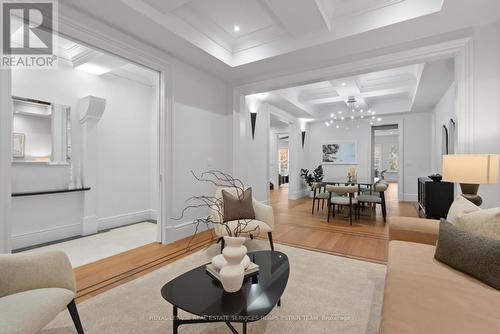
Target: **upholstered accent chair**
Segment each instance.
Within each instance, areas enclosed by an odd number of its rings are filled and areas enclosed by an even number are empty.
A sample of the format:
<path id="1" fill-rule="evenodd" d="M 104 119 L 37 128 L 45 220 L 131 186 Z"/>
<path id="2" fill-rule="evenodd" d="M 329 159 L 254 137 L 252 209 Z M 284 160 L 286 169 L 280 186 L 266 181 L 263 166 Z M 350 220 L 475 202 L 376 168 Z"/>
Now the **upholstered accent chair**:
<path id="1" fill-rule="evenodd" d="M 311 186 L 313 193 L 312 210 L 312 214 L 314 214 L 315 206 L 316 204 L 317 206 L 316 211 L 319 211 L 320 205 L 320 201 L 321 203 L 321 207 L 323 210 L 325 202 L 328 202 L 330 195 L 326 190 L 326 186 L 324 183 L 318 182 L 313 182 Z"/>
<path id="2" fill-rule="evenodd" d="M 54 250 L 17 254 L 6 254 L 0 255 L 0 333 L 5 334 L 33 334 L 37 333 L 66 308 L 70 313 L 78 334 L 84 334 L 74 299 L 76 290 L 73 270 L 69 260 L 64 252 Z"/>
<path id="3" fill-rule="evenodd" d="M 382 180 L 378 182 L 373 185 L 373 194 L 366 193 L 362 194 L 357 197 L 358 204 L 357 211 L 357 216 L 359 220 L 361 208 L 364 207 L 363 204 L 375 204 L 373 205 L 379 204 L 381 205 L 384 222 L 386 222 L 387 211 L 386 206 L 385 196 L 385 192 L 388 188 L 388 183 Z"/>
<path id="4" fill-rule="evenodd" d="M 242 236 L 248 237 L 251 239 L 259 235 L 267 233 L 271 249 L 274 250 L 272 234 L 274 223 L 274 215 L 273 208 L 254 199 L 253 197 L 253 206 L 255 214 L 255 219 L 249 220 L 245 220 L 246 225 L 242 232 Z M 226 229 L 218 223 L 220 222 L 222 217 L 220 216 L 219 212 L 225 212 L 223 207 L 218 208 L 214 207 L 212 210 L 212 219 L 214 222 L 214 229 L 216 234 L 219 238 L 218 240 L 221 244 L 221 252 L 225 245 L 223 237 L 228 235 Z M 223 190 L 236 197 L 238 196 L 236 189 L 229 187 L 225 188 L 219 186 L 216 190 L 215 197 L 220 200 L 221 204 L 223 202 L 222 191 Z M 238 220 L 228 221 L 229 229 L 234 230 L 238 223 Z"/>
<path id="5" fill-rule="evenodd" d="M 326 188 L 327 192 L 330 194 L 328 206 L 328 216 L 327 220 L 330 221 L 330 214 L 333 213 L 333 217 L 335 217 L 335 206 L 349 206 L 349 215 L 350 223 L 352 226 L 353 218 L 353 214 L 355 210 L 357 204 L 357 200 L 354 195 L 358 192 L 358 186 L 327 185 Z"/>

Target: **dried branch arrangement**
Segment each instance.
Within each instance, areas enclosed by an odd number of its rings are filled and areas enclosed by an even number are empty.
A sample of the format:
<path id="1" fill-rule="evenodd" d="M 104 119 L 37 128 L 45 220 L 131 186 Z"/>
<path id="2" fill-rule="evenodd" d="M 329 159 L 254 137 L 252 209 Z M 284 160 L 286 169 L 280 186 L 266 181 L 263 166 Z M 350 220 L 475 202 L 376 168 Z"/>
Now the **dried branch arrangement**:
<path id="1" fill-rule="evenodd" d="M 200 195 L 198 196 L 192 196 L 186 200 L 187 205 L 182 211 L 178 218 L 172 218 L 175 220 L 182 220 L 186 212 L 196 209 L 203 208 L 208 208 L 211 213 L 207 216 L 193 219 L 193 225 L 195 225 L 195 232 L 192 237 L 190 243 L 196 235 L 201 224 L 205 225 L 209 229 L 214 225 L 219 224 L 225 231 L 227 236 L 234 237 L 238 237 L 243 234 L 258 234 L 259 227 L 247 230 L 247 228 L 252 219 L 238 219 L 236 223 L 229 224 L 224 217 L 224 207 L 222 197 Z M 238 199 L 242 200 L 244 195 L 245 187 L 242 181 L 228 174 L 218 170 L 210 170 L 197 175 L 192 170 L 191 173 L 196 180 L 200 182 L 212 184 L 218 188 L 228 188 L 233 189 Z"/>

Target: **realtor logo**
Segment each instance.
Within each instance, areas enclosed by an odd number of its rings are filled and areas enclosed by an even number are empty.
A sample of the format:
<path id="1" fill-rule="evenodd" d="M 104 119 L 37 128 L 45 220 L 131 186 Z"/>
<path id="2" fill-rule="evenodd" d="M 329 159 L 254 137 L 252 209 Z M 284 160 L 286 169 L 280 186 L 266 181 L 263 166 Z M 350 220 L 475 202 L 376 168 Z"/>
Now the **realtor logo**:
<path id="1" fill-rule="evenodd" d="M 57 57 L 54 55 L 56 36 L 54 33 L 56 30 L 57 2 L 52 0 L 30 1 L 23 1 L 1 0 L 2 34 L 2 49 L 1 68 L 52 68 L 56 66 Z"/>

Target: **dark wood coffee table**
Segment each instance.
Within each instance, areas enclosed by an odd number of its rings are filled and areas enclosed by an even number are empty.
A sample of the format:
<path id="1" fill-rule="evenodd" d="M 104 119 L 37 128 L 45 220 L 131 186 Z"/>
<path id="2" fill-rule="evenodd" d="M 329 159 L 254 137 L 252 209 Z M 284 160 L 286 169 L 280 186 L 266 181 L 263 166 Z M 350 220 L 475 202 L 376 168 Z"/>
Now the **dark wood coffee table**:
<path id="1" fill-rule="evenodd" d="M 280 300 L 288 281 L 290 266 L 286 255 L 277 251 L 260 251 L 248 253 L 250 259 L 259 265 L 259 275 L 245 279 L 240 291 L 233 293 L 225 292 L 221 284 L 206 273 L 205 264 L 181 275 L 164 285 L 161 290 L 162 297 L 173 305 L 173 333 L 177 334 L 179 325 L 199 323 L 225 322 L 233 333 L 239 334 L 231 323 L 243 323 L 243 334 L 246 334 L 247 323 L 257 321 L 268 315 L 276 305 L 280 306 Z M 178 316 L 178 308 L 183 310 L 199 317 L 198 319 L 181 320 Z"/>

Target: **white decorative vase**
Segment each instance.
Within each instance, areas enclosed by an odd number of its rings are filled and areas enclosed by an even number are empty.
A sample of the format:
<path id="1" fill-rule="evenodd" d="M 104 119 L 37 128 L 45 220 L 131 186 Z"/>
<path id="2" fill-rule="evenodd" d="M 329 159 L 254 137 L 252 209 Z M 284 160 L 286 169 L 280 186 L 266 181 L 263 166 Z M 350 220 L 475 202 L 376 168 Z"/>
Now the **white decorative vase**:
<path id="1" fill-rule="evenodd" d="M 223 256 L 227 263 L 220 271 L 221 282 L 225 291 L 230 293 L 239 291 L 241 289 L 244 278 L 245 269 L 242 262 L 247 252 L 247 248 L 242 244 L 247 240 L 243 237 L 231 237 L 225 236 L 224 238 L 226 246 L 223 250 Z"/>

